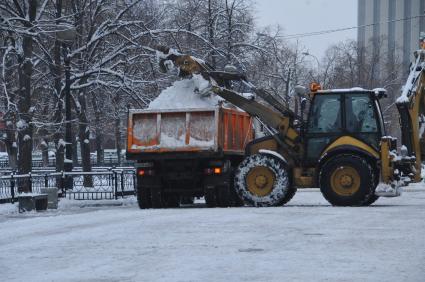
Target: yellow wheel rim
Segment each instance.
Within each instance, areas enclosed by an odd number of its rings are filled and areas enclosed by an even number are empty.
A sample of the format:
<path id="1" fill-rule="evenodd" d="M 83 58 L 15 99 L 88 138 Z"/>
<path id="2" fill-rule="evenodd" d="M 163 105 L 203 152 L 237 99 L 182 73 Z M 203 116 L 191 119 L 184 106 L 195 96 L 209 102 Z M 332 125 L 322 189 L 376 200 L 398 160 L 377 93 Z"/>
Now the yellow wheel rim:
<path id="1" fill-rule="evenodd" d="M 251 169 L 248 173 L 246 179 L 248 189 L 252 194 L 256 196 L 263 197 L 268 195 L 272 192 L 275 181 L 275 175 L 273 171 L 269 168 L 264 166 L 259 166 Z"/>
<path id="2" fill-rule="evenodd" d="M 341 166 L 334 170 L 331 176 L 331 187 L 333 191 L 339 195 L 344 196 L 350 196 L 355 194 L 359 190 L 360 186 L 360 176 L 358 172 L 353 168 L 349 166 Z"/>

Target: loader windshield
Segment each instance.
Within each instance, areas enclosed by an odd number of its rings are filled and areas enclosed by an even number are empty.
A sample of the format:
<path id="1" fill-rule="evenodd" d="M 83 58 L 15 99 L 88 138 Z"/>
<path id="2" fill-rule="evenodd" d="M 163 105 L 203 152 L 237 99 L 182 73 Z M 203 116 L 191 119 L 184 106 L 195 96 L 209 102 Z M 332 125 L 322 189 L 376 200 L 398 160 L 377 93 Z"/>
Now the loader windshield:
<path id="1" fill-rule="evenodd" d="M 341 109 L 341 99 L 340 95 L 326 95 L 321 96 L 317 96 L 311 110 L 311 117 L 309 125 L 309 133 L 321 133 L 336 132 L 340 131 L 342 126 Z"/>
<path id="2" fill-rule="evenodd" d="M 370 144 L 378 148 L 379 141 L 382 135 L 381 133 L 379 106 L 369 94 L 365 93 L 344 94 L 345 112 L 345 129 L 356 137 L 366 142 L 366 144 Z"/>

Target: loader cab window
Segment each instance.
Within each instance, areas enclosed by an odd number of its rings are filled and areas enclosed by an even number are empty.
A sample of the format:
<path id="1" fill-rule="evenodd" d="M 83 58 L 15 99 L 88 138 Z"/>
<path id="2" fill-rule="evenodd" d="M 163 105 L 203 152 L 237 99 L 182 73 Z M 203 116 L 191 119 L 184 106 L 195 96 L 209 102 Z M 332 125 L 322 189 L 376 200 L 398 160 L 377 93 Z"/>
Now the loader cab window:
<path id="1" fill-rule="evenodd" d="M 310 113 L 309 123 L 308 128 L 308 133 L 325 133 L 340 132 L 342 127 L 341 108 L 341 95 L 331 95 L 317 95 L 314 100 Z"/>
<path id="2" fill-rule="evenodd" d="M 346 130 L 358 138 L 364 140 L 366 143 L 374 145 L 378 148 L 379 141 L 381 136 L 380 131 L 380 125 L 378 121 L 380 120 L 378 117 L 379 113 L 376 108 L 376 104 L 374 100 L 369 95 L 365 94 L 347 94 L 345 96 Z"/>
<path id="3" fill-rule="evenodd" d="M 316 160 L 327 145 L 334 139 L 342 134 L 342 122 L 341 95 L 337 94 L 316 94 L 311 104 L 307 130 L 306 133 L 307 145 L 306 149 L 307 153 L 307 159 L 312 160 Z"/>

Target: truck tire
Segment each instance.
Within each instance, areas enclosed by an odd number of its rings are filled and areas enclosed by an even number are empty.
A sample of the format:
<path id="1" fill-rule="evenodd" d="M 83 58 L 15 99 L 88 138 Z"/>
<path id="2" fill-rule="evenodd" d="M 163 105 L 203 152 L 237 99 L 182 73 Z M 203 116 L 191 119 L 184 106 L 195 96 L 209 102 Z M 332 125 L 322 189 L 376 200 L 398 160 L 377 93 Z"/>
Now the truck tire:
<path id="1" fill-rule="evenodd" d="M 234 184 L 230 187 L 230 192 L 231 206 L 234 207 L 242 207 L 244 204 L 242 200 L 237 193 L 235 189 Z"/>
<path id="2" fill-rule="evenodd" d="M 150 194 L 150 188 L 146 186 L 140 185 L 137 190 L 137 197 L 138 205 L 140 209 L 148 209 L 152 207 L 151 199 Z"/>
<path id="3" fill-rule="evenodd" d="M 163 208 L 163 201 L 162 192 L 160 188 L 158 187 L 151 187 L 150 191 L 151 195 L 152 208 L 157 209 Z"/>
<path id="4" fill-rule="evenodd" d="M 181 196 L 180 199 L 180 203 L 184 205 L 193 205 L 194 203 L 194 197 L 186 196 Z"/>
<path id="5" fill-rule="evenodd" d="M 230 188 L 228 185 L 221 185 L 216 187 L 216 193 L 217 205 L 220 207 L 228 207 L 231 205 L 231 201 Z"/>
<path id="6" fill-rule="evenodd" d="M 362 204 L 362 206 L 367 206 L 371 205 L 379 199 L 379 196 L 378 196 L 374 194 L 367 200 L 367 201 Z M 379 171 L 375 171 L 374 175 L 375 174 L 376 175 L 375 180 L 375 185 L 374 192 L 379 183 L 379 176 L 378 176 L 380 172 Z"/>
<path id="7" fill-rule="evenodd" d="M 168 194 L 170 195 L 165 194 L 167 195 L 163 195 L 162 199 L 163 201 L 163 206 L 167 208 L 178 208 L 180 205 L 180 197 L 177 195 Z"/>
<path id="8" fill-rule="evenodd" d="M 244 205 L 244 204 L 242 200 L 237 193 L 235 187 L 234 181 L 235 177 L 235 173 L 236 169 L 235 167 L 231 167 L 231 171 L 229 175 L 229 187 L 230 207 L 240 207 Z"/>
<path id="9" fill-rule="evenodd" d="M 204 196 L 207 207 L 208 207 L 212 208 L 217 207 L 217 200 L 216 193 L 215 189 L 207 188 L 205 190 L 205 196 Z"/>
<path id="10" fill-rule="evenodd" d="M 262 154 L 257 154 L 246 157 L 240 164 L 235 174 L 235 188 L 238 194 L 245 204 L 262 207 L 275 206 L 280 206 L 289 201 L 293 193 L 291 190 L 289 171 L 285 162 L 274 156 Z"/>
<path id="11" fill-rule="evenodd" d="M 373 195 L 368 199 L 370 200 L 368 200 L 361 205 L 363 206 L 369 206 L 371 205 L 379 199 L 379 196 Z"/>
<path id="12" fill-rule="evenodd" d="M 375 174 L 370 164 L 363 158 L 357 155 L 343 154 L 332 158 L 325 163 L 320 170 L 319 179 L 320 190 L 327 201 L 335 206 L 360 206 L 369 205 L 373 202 L 376 185 Z"/>

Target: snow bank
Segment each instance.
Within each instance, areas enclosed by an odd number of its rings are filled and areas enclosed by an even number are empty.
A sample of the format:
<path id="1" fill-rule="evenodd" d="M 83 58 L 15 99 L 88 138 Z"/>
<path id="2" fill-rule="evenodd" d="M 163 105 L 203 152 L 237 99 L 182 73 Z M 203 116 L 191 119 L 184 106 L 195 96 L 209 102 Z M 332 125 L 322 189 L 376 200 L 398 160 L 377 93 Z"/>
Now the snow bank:
<path id="1" fill-rule="evenodd" d="M 159 96 L 155 100 L 151 102 L 148 108 L 151 109 L 177 109 L 200 108 L 212 108 L 218 105 L 218 104 L 222 99 L 213 94 L 205 95 L 199 94 L 208 91 L 206 91 L 210 83 L 200 75 L 195 74 L 192 78 L 180 80 L 173 83 L 173 85 L 163 90 Z"/>
<path id="2" fill-rule="evenodd" d="M 17 203 L 15 204 L 5 203 L 7 204 L 0 204 L 0 215 L 3 215 L 14 214 L 18 213 L 18 207 Z"/>
<path id="3" fill-rule="evenodd" d="M 129 197 L 109 200 L 82 200 L 84 201 L 70 199 L 66 198 L 60 198 L 58 204 L 58 209 L 48 209 L 47 211 L 39 212 L 34 211 L 22 213 L 19 213 L 18 203 L 10 204 L 11 203 L 0 204 L 0 216 L 14 215 L 18 214 L 22 217 L 30 216 L 31 217 L 57 215 L 74 213 L 79 210 L 88 208 L 92 209 L 96 209 L 114 207 L 137 207 L 137 199 L 133 196 Z"/>

